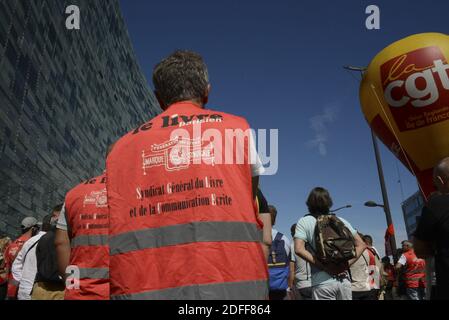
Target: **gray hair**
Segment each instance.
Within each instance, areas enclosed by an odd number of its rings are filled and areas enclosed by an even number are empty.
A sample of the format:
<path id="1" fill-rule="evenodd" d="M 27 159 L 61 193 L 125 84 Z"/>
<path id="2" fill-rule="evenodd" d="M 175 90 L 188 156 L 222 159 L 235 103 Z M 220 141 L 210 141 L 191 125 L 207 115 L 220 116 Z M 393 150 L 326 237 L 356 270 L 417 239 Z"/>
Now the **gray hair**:
<path id="1" fill-rule="evenodd" d="M 407 245 L 408 247 L 413 248 L 413 244 L 412 242 L 408 240 L 403 240 L 401 244 L 403 245 Z"/>
<path id="2" fill-rule="evenodd" d="M 209 83 L 209 78 L 207 68 L 201 56 L 195 52 L 178 50 L 169 56 L 156 65 L 153 71 L 153 83 L 160 100 L 167 106 L 177 102 L 189 100 L 200 100 L 205 96 Z"/>

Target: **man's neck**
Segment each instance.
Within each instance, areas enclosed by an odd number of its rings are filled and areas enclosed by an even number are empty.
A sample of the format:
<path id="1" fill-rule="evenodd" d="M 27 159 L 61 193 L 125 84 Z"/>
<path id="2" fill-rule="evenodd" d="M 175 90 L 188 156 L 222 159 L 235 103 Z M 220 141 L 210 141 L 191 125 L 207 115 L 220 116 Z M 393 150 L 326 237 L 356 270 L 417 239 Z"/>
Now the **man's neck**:
<path id="1" fill-rule="evenodd" d="M 173 103 L 169 106 L 168 106 L 166 110 L 170 108 L 175 105 L 184 104 L 192 104 L 202 109 L 204 108 L 204 104 L 201 102 L 197 100 L 183 100 L 185 101 L 180 101 Z"/>

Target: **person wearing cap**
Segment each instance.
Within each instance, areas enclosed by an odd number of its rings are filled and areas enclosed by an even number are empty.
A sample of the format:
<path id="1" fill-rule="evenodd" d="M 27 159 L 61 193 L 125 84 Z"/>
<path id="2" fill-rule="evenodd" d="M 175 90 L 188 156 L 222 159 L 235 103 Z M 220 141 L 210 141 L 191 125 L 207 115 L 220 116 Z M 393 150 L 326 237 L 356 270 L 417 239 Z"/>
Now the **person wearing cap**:
<path id="1" fill-rule="evenodd" d="M 14 261 L 11 270 L 14 279 L 19 282 L 17 298 L 19 300 L 31 300 L 31 293 L 37 273 L 37 267 L 36 248 L 38 243 L 41 238 L 50 228 L 50 220 L 52 215 L 48 215 L 43 218 L 43 223 L 39 223 L 36 225 L 41 226 L 40 230 L 37 234 L 26 241 Z"/>
<path id="2" fill-rule="evenodd" d="M 36 235 L 39 229 L 37 219 L 33 217 L 27 217 L 22 220 L 21 225 L 21 236 L 10 244 L 5 251 L 5 263 L 6 269 L 8 273 L 8 279 L 7 300 L 13 300 L 17 299 L 19 279 L 15 279 L 11 271 L 12 266 L 15 259 L 18 254 L 27 240 L 29 240 L 32 236 Z"/>
<path id="3" fill-rule="evenodd" d="M 46 233 L 40 238 L 39 243 L 36 247 L 35 251 L 36 259 L 36 273 L 34 279 L 34 284 L 31 291 L 31 300 L 63 300 L 65 287 L 63 279 L 58 275 L 57 258 L 55 240 L 56 224 L 63 206 L 62 202 L 53 208 L 51 215 L 46 217 L 44 226 Z"/>

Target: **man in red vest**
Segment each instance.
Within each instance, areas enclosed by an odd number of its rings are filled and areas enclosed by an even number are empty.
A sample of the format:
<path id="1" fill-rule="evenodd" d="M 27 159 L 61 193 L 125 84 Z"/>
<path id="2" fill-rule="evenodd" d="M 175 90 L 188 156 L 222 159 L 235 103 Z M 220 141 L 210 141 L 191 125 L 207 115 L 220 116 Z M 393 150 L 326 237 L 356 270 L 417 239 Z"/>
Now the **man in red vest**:
<path id="1" fill-rule="evenodd" d="M 260 161 L 252 161 L 256 155 L 248 123 L 243 118 L 217 111 L 205 109 L 210 89 L 206 65 L 198 54 L 186 51 L 177 51 L 158 64 L 153 71 L 153 81 L 157 98 L 164 112 L 121 138 L 107 158 L 107 185 L 110 214 L 110 259 L 111 299 L 266 299 L 268 295 L 268 271 L 262 247 L 262 223 L 256 212 L 255 197 L 258 184 L 258 176 L 264 171 Z"/>
<path id="2" fill-rule="evenodd" d="M 395 267 L 397 271 L 403 270 L 403 274 L 406 290 L 406 295 L 409 300 L 423 300 L 425 296 L 426 279 L 425 268 L 425 261 L 417 257 L 413 249 L 413 244 L 409 241 L 406 240 L 402 242 L 402 247 L 403 253 L 399 259 Z"/>
<path id="3" fill-rule="evenodd" d="M 22 235 L 14 241 L 6 248 L 4 256 L 5 256 L 5 264 L 8 276 L 7 300 L 16 300 L 17 298 L 19 281 L 13 277 L 11 270 L 12 265 L 17 255 L 23 247 L 24 243 L 37 233 L 39 229 L 37 219 L 33 217 L 27 217 L 22 220 L 21 225 L 21 231 Z"/>
<path id="4" fill-rule="evenodd" d="M 65 300 L 109 300 L 109 261 L 108 232 L 109 214 L 107 205 L 106 184 L 106 175 L 104 174 L 88 180 L 78 185 L 67 193 L 63 210 L 58 221 L 55 241 L 57 253 L 59 273 L 66 278 Z"/>

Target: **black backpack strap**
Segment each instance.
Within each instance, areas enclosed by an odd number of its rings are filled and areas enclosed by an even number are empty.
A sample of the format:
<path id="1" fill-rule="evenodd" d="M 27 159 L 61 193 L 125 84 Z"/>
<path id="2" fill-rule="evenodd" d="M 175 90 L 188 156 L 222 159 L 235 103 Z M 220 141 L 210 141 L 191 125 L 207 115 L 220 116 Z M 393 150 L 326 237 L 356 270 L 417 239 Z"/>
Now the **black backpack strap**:
<path id="1" fill-rule="evenodd" d="M 373 254 L 373 255 L 379 259 L 380 261 L 381 259 L 379 256 L 377 252 L 374 248 L 368 248 Z"/>
<path id="2" fill-rule="evenodd" d="M 23 263 L 25 263 L 26 259 L 26 258 L 28 254 L 38 243 L 40 239 L 39 239 L 34 243 L 33 244 L 33 245 L 29 248 L 25 254 L 25 255 L 23 259 Z"/>
<path id="3" fill-rule="evenodd" d="M 309 280 L 309 274 L 311 274 L 310 266 L 309 262 L 304 259 L 303 259 L 306 263 L 306 280 Z"/>
<path id="4" fill-rule="evenodd" d="M 274 241 L 282 241 L 283 234 L 279 232 L 277 232 L 276 237 L 275 235 Z"/>
<path id="5" fill-rule="evenodd" d="M 368 250 L 376 257 L 380 260 L 380 259 L 377 253 L 374 249 L 367 247 L 366 250 Z M 362 255 L 368 267 L 369 265 L 369 263 L 365 260 L 367 259 L 363 256 L 363 252 Z"/>
<path id="6" fill-rule="evenodd" d="M 365 257 L 363 253 L 365 252 L 362 252 L 361 256 L 362 256 L 367 266 L 369 266 L 369 264 Z M 365 249 L 366 250 L 369 248 Z"/>

